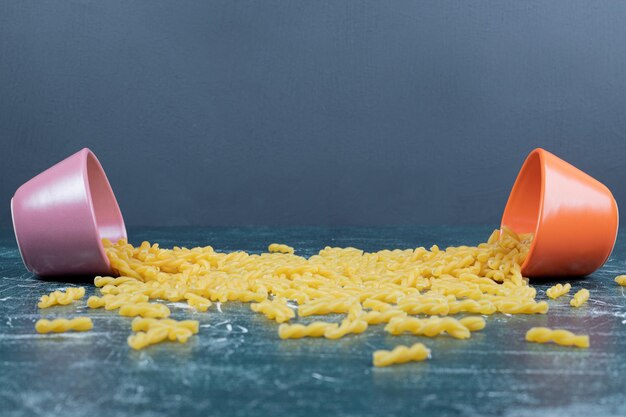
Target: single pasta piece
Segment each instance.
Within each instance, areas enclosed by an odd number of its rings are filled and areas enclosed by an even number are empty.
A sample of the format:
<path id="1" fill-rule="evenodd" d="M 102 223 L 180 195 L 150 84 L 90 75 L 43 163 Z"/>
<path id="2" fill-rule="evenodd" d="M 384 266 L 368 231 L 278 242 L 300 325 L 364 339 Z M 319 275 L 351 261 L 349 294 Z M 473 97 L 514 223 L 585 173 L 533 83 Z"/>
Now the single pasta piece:
<path id="1" fill-rule="evenodd" d="M 426 346 L 421 343 L 417 343 L 409 347 L 400 345 L 390 351 L 384 350 L 378 350 L 373 353 L 373 364 L 377 367 L 383 367 L 395 364 L 400 364 L 415 361 L 422 361 L 430 358 L 431 352 Z"/>
<path id="2" fill-rule="evenodd" d="M 615 282 L 620 285 L 622 286 L 626 286 L 626 275 L 620 275 L 615 278 Z"/>
<path id="3" fill-rule="evenodd" d="M 328 339 L 338 339 L 343 337 L 348 334 L 359 334 L 364 332 L 369 327 L 366 321 L 359 319 L 354 320 L 348 319 L 344 319 L 339 326 L 335 323 L 334 323 L 326 328 L 324 333 L 324 337 Z"/>
<path id="4" fill-rule="evenodd" d="M 336 326 L 336 324 L 326 322 L 316 321 L 307 325 L 297 324 L 288 324 L 284 323 L 279 326 L 278 331 L 279 337 L 282 339 L 296 339 L 306 337 L 320 337 L 324 336 L 326 330 L 330 327 Z"/>
<path id="5" fill-rule="evenodd" d="M 576 335 L 570 331 L 559 329 L 554 329 L 554 330 L 544 327 L 534 327 L 526 332 L 526 340 L 530 342 L 543 343 L 553 342 L 563 346 L 573 346 L 583 348 L 589 348 L 589 335 Z"/>
<path id="6" fill-rule="evenodd" d="M 370 311 L 364 314 L 361 318 L 369 324 L 375 324 L 388 323 L 392 319 L 396 317 L 406 317 L 407 313 L 401 310 L 392 309 L 382 312 L 374 311 Z"/>
<path id="7" fill-rule="evenodd" d="M 440 318 L 435 316 L 425 319 L 421 319 L 412 317 L 398 318 L 393 318 L 384 329 L 392 335 L 399 335 L 407 332 L 416 335 L 421 335 L 429 337 L 433 337 L 445 333 L 455 338 L 462 339 L 468 339 L 471 335 L 470 330 L 458 320 L 450 317 Z"/>
<path id="8" fill-rule="evenodd" d="M 116 278 L 108 276 L 96 276 L 94 279 L 94 285 L 99 288 L 106 286 L 104 285 L 109 285 L 118 286 L 122 284 L 141 284 L 141 281 L 135 278 L 125 276 L 121 276 Z"/>
<path id="9" fill-rule="evenodd" d="M 294 248 L 284 244 L 273 243 L 268 246 L 268 252 L 273 253 L 294 254 Z"/>
<path id="10" fill-rule="evenodd" d="M 347 313 L 354 307 L 357 302 L 354 298 L 338 298 L 336 299 L 319 299 L 313 302 L 301 305 L 298 310 L 298 314 L 300 317 L 304 317 L 312 315 L 323 315 L 335 313 Z"/>
<path id="11" fill-rule="evenodd" d="M 574 307 L 579 307 L 586 303 L 588 301 L 590 294 L 588 290 L 586 289 L 581 289 L 574 295 L 570 302 L 570 305 Z"/>
<path id="12" fill-rule="evenodd" d="M 250 307 L 253 311 L 264 314 L 269 319 L 274 320 L 278 323 L 283 323 L 295 317 L 295 314 L 293 310 L 286 305 L 286 300 L 279 298 L 275 298 L 271 301 L 267 300 L 258 303 L 251 304 Z"/>
<path id="13" fill-rule="evenodd" d="M 139 332 L 135 334 L 128 337 L 127 342 L 130 347 L 136 350 L 142 349 L 148 346 L 162 342 L 168 339 L 169 334 L 169 330 L 164 327 L 156 327 L 144 332 Z"/>
<path id="14" fill-rule="evenodd" d="M 67 288 L 65 292 L 61 291 L 55 291 L 47 295 L 43 295 L 40 299 L 38 306 L 41 309 L 50 307 L 56 305 L 67 305 L 81 298 L 85 295 L 85 287 L 70 287 L 72 288 Z"/>
<path id="15" fill-rule="evenodd" d="M 93 328 L 93 324 L 90 318 L 84 317 L 79 317 L 72 319 L 55 319 L 51 321 L 46 319 L 41 319 L 36 322 L 35 328 L 38 333 L 46 333 L 53 332 L 57 333 L 71 331 L 86 331 Z"/>
<path id="16" fill-rule="evenodd" d="M 210 300 L 198 295 L 194 293 L 189 292 L 184 294 L 184 296 L 187 301 L 188 305 L 189 305 L 197 310 L 203 312 L 207 311 L 212 304 Z"/>
<path id="17" fill-rule="evenodd" d="M 116 295 L 110 294 L 106 294 L 102 297 L 92 296 L 87 299 L 87 306 L 94 309 L 103 307 L 107 310 L 112 310 L 120 308 L 123 304 L 134 304 L 149 301 L 149 296 L 142 294 L 120 294 Z"/>
<path id="18" fill-rule="evenodd" d="M 568 294 L 571 288 L 571 284 L 567 283 L 563 285 L 559 283 L 554 286 L 550 288 L 546 291 L 547 296 L 552 299 L 555 299 L 562 296 Z"/>
<path id="19" fill-rule="evenodd" d="M 150 329 L 150 328 L 162 326 L 167 327 L 177 327 L 184 328 L 190 331 L 194 334 L 197 334 L 199 330 L 199 322 L 196 320 L 183 320 L 179 321 L 172 319 L 163 319 L 149 318 L 137 317 L 131 322 L 131 327 L 133 331 L 146 331 Z"/>
<path id="20" fill-rule="evenodd" d="M 460 318 L 459 322 L 472 332 L 479 331 L 485 328 L 486 324 L 485 320 L 481 317 L 473 316 L 468 317 Z"/>
<path id="21" fill-rule="evenodd" d="M 548 303 L 544 301 L 536 302 L 532 299 L 509 299 L 511 298 L 499 300 L 494 303 L 498 311 L 507 314 L 546 314 L 549 309 Z"/>
<path id="22" fill-rule="evenodd" d="M 169 316 L 171 312 L 168 307 L 162 304 L 142 302 L 141 303 L 131 304 L 125 304 L 120 307 L 118 312 L 122 316 L 132 317 L 136 316 L 140 316 L 150 318 L 164 318 Z"/>

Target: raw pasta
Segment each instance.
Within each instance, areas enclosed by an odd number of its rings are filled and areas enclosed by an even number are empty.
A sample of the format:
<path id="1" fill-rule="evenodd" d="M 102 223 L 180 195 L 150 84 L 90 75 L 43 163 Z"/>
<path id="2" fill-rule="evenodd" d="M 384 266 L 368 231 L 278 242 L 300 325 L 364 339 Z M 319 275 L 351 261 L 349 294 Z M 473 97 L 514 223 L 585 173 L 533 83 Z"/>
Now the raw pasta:
<path id="1" fill-rule="evenodd" d="M 435 316 L 425 319 L 416 318 L 412 317 L 395 318 L 390 321 L 384 329 L 392 335 L 399 335 L 407 332 L 416 335 L 421 335 L 431 337 L 446 333 L 451 336 L 458 339 L 468 339 L 471 335 L 470 330 L 458 320 L 450 317 L 445 317 L 441 318 Z M 472 327 L 477 327 L 477 323 L 471 322 Z"/>
<path id="2" fill-rule="evenodd" d="M 138 303 L 132 304 L 125 304 L 120 307 L 118 312 L 122 316 L 127 316 L 131 317 L 138 316 L 150 318 L 164 318 L 170 316 L 170 311 L 168 307 L 162 304 L 142 302 Z"/>
<path id="3" fill-rule="evenodd" d="M 571 306 L 575 307 L 579 307 L 586 303 L 588 301 L 590 294 L 588 290 L 586 289 L 581 289 L 574 295 L 570 302 Z"/>
<path id="4" fill-rule="evenodd" d="M 269 319 L 274 320 L 278 323 L 282 323 L 289 320 L 295 316 L 294 311 L 287 306 L 285 299 L 281 298 L 274 298 L 272 301 L 266 300 L 259 303 L 251 304 L 250 306 L 253 311 L 262 313 Z"/>
<path id="5" fill-rule="evenodd" d="M 85 287 L 70 287 L 72 288 L 67 288 L 65 292 L 61 291 L 55 291 L 47 295 L 43 295 L 40 299 L 38 306 L 41 309 L 50 307 L 56 305 L 67 305 L 81 298 L 85 295 Z"/>
<path id="6" fill-rule="evenodd" d="M 567 283 L 563 285 L 559 283 L 554 286 L 550 288 L 546 291 L 547 296 L 552 299 L 555 299 L 564 295 L 568 294 L 571 288 L 571 284 Z"/>
<path id="7" fill-rule="evenodd" d="M 420 343 L 417 343 L 409 347 L 401 345 L 396 347 L 391 351 L 383 350 L 378 350 L 373 353 L 373 364 L 377 367 L 383 367 L 395 364 L 399 364 L 414 361 L 421 361 L 430 358 L 431 352 L 426 346 Z"/>
<path id="8" fill-rule="evenodd" d="M 280 244 L 274 243 L 269 245 L 268 250 L 270 253 L 274 253 L 293 254 L 294 252 L 294 248 L 284 244 Z"/>
<path id="9" fill-rule="evenodd" d="M 554 330 L 544 327 L 532 327 L 526 334 L 526 340 L 530 342 L 543 343 L 553 342 L 560 345 L 567 346 L 573 346 L 583 348 L 589 348 L 589 336 L 585 335 L 576 335 L 570 331 L 559 329 Z"/>
<path id="10" fill-rule="evenodd" d="M 105 250 L 117 277 L 98 276 L 94 281 L 103 296 L 89 298 L 87 305 L 93 308 L 118 309 L 122 316 L 144 316 L 133 321 L 133 330 L 137 332 L 128 339 L 132 348 L 140 348 L 166 340 L 186 341 L 194 331 L 164 319 L 171 313 L 165 305 L 148 302 L 156 299 L 174 302 L 185 302 L 199 311 L 206 311 L 212 302 L 247 301 L 251 309 L 279 323 L 284 323 L 299 317 L 317 315 L 342 314 L 345 318 L 339 323 L 316 321 L 310 324 L 282 324 L 277 332 L 281 338 L 321 337 L 332 339 L 365 332 L 369 325 L 385 323 L 391 333 L 408 332 L 430 336 L 445 333 L 457 338 L 468 338 L 472 331 L 483 329 L 485 322 L 481 317 L 466 317 L 459 320 L 445 316 L 459 313 L 492 314 L 499 312 L 510 314 L 546 314 L 548 303 L 535 301 L 536 291 L 521 274 L 521 266 L 527 255 L 533 235 L 516 233 L 505 227 L 501 231 L 495 230 L 487 241 L 475 247 L 461 246 L 442 249 L 435 245 L 429 249 L 384 250 L 370 254 L 354 248 L 326 248 L 308 259 L 294 254 L 293 248 L 280 244 L 269 245 L 267 253 L 256 255 L 243 252 L 219 253 L 209 247 L 161 249 L 158 244 L 143 243 L 136 248 L 122 240 L 114 244 L 104 240 Z M 434 317 L 420 318 L 408 316 L 416 314 Z"/>
<path id="11" fill-rule="evenodd" d="M 38 333 L 46 333 L 53 332 L 57 333 L 71 331 L 86 331 L 93 328 L 93 324 L 90 318 L 84 317 L 78 317 L 80 318 L 66 319 L 61 318 L 52 320 L 42 319 L 36 321 L 35 328 Z"/>
<path id="12" fill-rule="evenodd" d="M 336 326 L 336 324 L 326 322 L 316 321 L 307 325 L 297 324 L 281 324 L 278 329 L 278 334 L 281 339 L 294 339 L 306 337 L 320 337 L 324 336 L 326 330 L 330 327 Z"/>
<path id="13" fill-rule="evenodd" d="M 615 282 L 620 285 L 622 286 L 626 286 L 626 275 L 620 275 L 615 278 Z"/>
<path id="14" fill-rule="evenodd" d="M 187 292 L 184 296 L 190 306 L 195 308 L 197 310 L 203 312 L 207 311 L 212 304 L 210 300 L 198 295 L 191 292 Z"/>

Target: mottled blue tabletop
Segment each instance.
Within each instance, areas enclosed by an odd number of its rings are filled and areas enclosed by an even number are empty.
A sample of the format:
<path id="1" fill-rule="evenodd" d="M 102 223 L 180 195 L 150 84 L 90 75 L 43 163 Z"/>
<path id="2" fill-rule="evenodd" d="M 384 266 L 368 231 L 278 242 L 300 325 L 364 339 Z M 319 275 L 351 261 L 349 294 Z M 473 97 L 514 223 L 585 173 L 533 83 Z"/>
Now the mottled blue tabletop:
<path id="1" fill-rule="evenodd" d="M 626 246 L 620 238 L 608 263 L 593 275 L 582 279 L 568 279 L 574 290 L 584 287 L 591 291 L 590 303 L 578 309 L 571 308 L 566 299 L 551 301 L 549 315 L 488 316 L 486 329 L 467 340 L 386 335 L 382 326 L 374 326 L 365 333 L 334 341 L 321 339 L 279 340 L 276 324 L 250 311 L 248 305 L 229 303 L 201 314 L 177 304 L 170 304 L 174 318 L 192 318 L 201 321 L 201 332 L 184 345 L 166 343 L 135 352 L 126 345 L 131 320 L 103 310 L 87 310 L 84 299 L 75 306 L 56 307 L 40 312 L 35 305 L 40 295 L 66 286 L 70 278 L 63 282 L 38 279 L 25 271 L 10 231 L 4 231 L 0 237 L 0 416 L 117 416 L 212 415 L 217 416 L 280 415 L 303 416 L 335 415 L 344 416 L 458 416 L 626 416 L 626 289 L 612 282 L 615 276 L 626 271 Z M 486 239 L 493 227 L 408 227 L 378 228 L 159 228 L 130 230 L 130 242 L 157 241 L 162 247 L 212 245 L 216 250 L 262 252 L 271 242 L 289 243 L 300 254 L 308 257 L 326 246 L 353 246 L 369 251 L 387 248 L 414 248 L 418 246 L 476 244 Z M 422 341 L 433 350 L 431 361 L 377 369 L 371 367 L 372 351 Z M 532 326 L 562 327 L 591 336 L 589 350 L 525 343 L 524 332 Z M 43 315 L 49 317 L 88 314 L 94 321 L 94 331 L 53 335 L 36 335 L 33 323 Z M 552 280 L 534 282 L 542 299 Z M 95 294 L 95 287 L 87 280 L 87 295 Z"/>

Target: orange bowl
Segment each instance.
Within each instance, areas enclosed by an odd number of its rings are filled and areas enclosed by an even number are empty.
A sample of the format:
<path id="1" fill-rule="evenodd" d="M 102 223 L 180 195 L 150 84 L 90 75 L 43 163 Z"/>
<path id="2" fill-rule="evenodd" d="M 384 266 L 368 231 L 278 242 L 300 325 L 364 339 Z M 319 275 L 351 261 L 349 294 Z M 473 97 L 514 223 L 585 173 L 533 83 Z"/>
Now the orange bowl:
<path id="1" fill-rule="evenodd" d="M 529 277 L 552 276 L 582 276 L 590 274 L 602 266 L 611 254 L 617 235 L 619 219 L 617 204 L 611 192 L 605 185 L 544 149 L 538 148 L 531 152 L 525 161 L 514 184 L 503 214 L 501 225 L 507 226 L 517 233 L 534 233 L 534 238 L 528 255 L 522 266 L 522 275 Z"/>

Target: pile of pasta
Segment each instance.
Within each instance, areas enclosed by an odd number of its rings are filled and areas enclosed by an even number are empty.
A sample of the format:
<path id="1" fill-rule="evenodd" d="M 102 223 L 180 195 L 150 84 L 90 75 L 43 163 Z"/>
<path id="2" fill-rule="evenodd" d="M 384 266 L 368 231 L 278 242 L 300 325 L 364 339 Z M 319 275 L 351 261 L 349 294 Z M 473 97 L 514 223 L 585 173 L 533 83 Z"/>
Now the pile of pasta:
<path id="1" fill-rule="evenodd" d="M 180 322 L 170 319 L 170 309 L 161 302 L 183 302 L 203 313 L 215 303 L 239 302 L 250 303 L 251 310 L 279 324 L 278 336 L 283 339 L 311 337 L 334 339 L 367 331 L 369 326 L 381 324 L 390 335 L 411 334 L 432 337 L 443 335 L 464 340 L 486 326 L 482 316 L 496 313 L 517 314 L 546 314 L 549 308 L 547 301 L 536 301 L 537 292 L 522 275 L 521 267 L 528 253 L 532 239 L 532 234 L 518 234 L 505 227 L 493 232 L 487 241 L 476 246 L 450 247 L 444 250 L 435 245 L 428 249 L 385 250 L 369 253 L 353 248 L 325 248 L 309 258 L 296 255 L 294 249 L 284 244 L 271 244 L 267 253 L 251 254 L 240 251 L 225 253 L 215 251 L 211 246 L 191 248 L 177 247 L 168 250 L 146 241 L 136 247 L 123 240 L 114 243 L 104 239 L 106 253 L 117 277 L 96 277 L 94 281 L 102 296 L 91 296 L 86 303 L 89 307 L 117 310 L 120 315 L 138 317 L 131 326 L 137 333 L 129 337 L 129 345 L 136 349 L 169 340 L 183 343 L 198 332 L 198 322 L 191 320 Z M 422 346 L 413 353 L 404 348 L 382 357 L 422 360 L 429 356 Z M 549 294 L 552 299 L 565 294 L 571 288 L 567 285 L 552 288 Z M 576 306 L 586 301 L 588 293 L 576 296 Z M 394 362 L 386 359 L 374 361 L 385 366 Z M 338 323 L 335 315 L 344 315 Z M 319 316 L 333 315 L 325 320 Z"/>
<path id="2" fill-rule="evenodd" d="M 220 253 L 209 247 L 161 249 L 159 245 L 144 242 L 137 248 L 122 240 L 115 243 L 104 241 L 106 252 L 114 270 L 120 277 L 96 277 L 95 282 L 104 296 L 89 298 L 88 306 L 123 310 L 134 304 L 146 307 L 150 300 L 165 300 L 171 302 L 185 302 L 200 311 L 206 311 L 214 302 L 250 302 L 251 310 L 279 323 L 278 334 L 280 338 L 323 337 L 333 339 L 365 332 L 370 325 L 385 324 L 385 330 L 393 335 L 407 332 L 432 337 L 443 334 L 457 338 L 469 338 L 472 332 L 482 329 L 486 322 L 480 317 L 466 317 L 460 320 L 447 316 L 459 314 L 544 314 L 549 310 L 546 301 L 536 301 L 536 291 L 521 274 L 521 266 L 527 255 L 532 238 L 530 234 L 519 235 L 507 228 L 492 233 L 487 242 L 474 247 L 466 246 L 452 247 L 442 250 L 437 246 L 404 250 L 384 250 L 370 254 L 354 248 L 325 248 L 309 259 L 296 255 L 292 247 L 280 244 L 269 245 L 269 253 L 251 254 L 244 252 Z M 341 322 L 317 320 L 307 324 L 289 322 L 308 318 L 308 316 L 345 315 Z"/>

